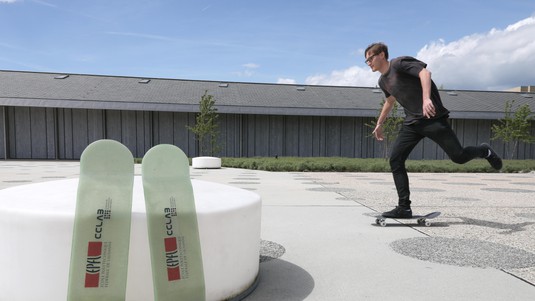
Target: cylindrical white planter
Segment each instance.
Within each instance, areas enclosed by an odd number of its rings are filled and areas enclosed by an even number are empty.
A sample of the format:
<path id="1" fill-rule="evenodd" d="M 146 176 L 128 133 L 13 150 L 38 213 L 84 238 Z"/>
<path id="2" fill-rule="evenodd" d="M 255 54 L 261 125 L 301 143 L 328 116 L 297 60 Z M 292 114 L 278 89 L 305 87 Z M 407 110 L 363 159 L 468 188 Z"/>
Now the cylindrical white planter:
<path id="1" fill-rule="evenodd" d="M 72 179 L 26 185 L 0 190 L 0 235 L 2 242 L 0 249 L 0 291 L 3 299 L 13 301 L 66 300 L 74 215 L 76 202 L 77 179 Z M 261 218 L 261 200 L 259 195 L 249 191 L 225 185 L 197 180 L 192 180 L 200 235 L 207 300 L 223 300 L 242 294 L 255 283 L 259 270 L 260 224 Z M 132 222 L 126 299 L 130 301 L 153 301 L 151 267 L 143 191 L 141 177 L 136 176 L 134 184 Z"/>
<path id="2" fill-rule="evenodd" d="M 192 168 L 201 169 L 214 169 L 221 168 L 221 159 L 216 157 L 194 157 L 196 158 L 192 158 Z"/>

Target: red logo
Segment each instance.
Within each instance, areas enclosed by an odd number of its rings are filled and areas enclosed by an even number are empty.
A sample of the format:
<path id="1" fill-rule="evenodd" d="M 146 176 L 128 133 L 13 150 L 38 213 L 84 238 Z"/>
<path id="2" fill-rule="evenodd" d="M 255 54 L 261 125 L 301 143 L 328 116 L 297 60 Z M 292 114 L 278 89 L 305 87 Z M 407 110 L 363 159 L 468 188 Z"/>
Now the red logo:
<path id="1" fill-rule="evenodd" d="M 101 268 L 102 260 L 102 242 L 97 241 L 97 242 L 88 242 L 88 248 L 86 265 L 85 288 L 95 287 L 99 287 L 100 272 Z"/>
<path id="2" fill-rule="evenodd" d="M 176 237 L 169 237 L 164 239 L 166 256 L 166 262 L 168 277 L 168 281 L 175 281 L 181 279 L 179 261 L 178 250 L 178 246 Z"/>

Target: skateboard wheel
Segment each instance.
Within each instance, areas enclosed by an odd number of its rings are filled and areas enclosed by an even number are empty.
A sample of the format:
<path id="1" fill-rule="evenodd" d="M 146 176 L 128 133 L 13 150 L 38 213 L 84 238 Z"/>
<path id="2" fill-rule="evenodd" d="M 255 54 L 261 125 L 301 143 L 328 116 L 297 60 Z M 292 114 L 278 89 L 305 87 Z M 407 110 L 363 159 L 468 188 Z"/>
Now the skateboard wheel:
<path id="1" fill-rule="evenodd" d="M 375 221 L 375 222 L 378 226 L 380 224 L 380 220 L 378 217 Z"/>
<path id="2" fill-rule="evenodd" d="M 380 220 L 379 222 L 380 226 L 385 227 L 386 225 L 386 221 L 384 220 Z"/>
<path id="3" fill-rule="evenodd" d="M 419 218 L 417 221 L 418 225 L 423 225 L 425 223 L 425 219 Z"/>
<path id="4" fill-rule="evenodd" d="M 431 226 L 431 222 L 427 220 L 425 220 L 425 222 L 424 222 L 426 227 L 427 227 Z"/>

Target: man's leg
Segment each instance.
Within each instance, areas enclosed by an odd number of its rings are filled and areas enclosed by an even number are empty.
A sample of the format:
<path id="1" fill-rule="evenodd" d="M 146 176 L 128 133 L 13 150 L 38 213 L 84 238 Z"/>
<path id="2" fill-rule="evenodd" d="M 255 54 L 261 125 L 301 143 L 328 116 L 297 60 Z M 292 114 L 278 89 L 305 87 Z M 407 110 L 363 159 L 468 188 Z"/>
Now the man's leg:
<path id="1" fill-rule="evenodd" d="M 398 207 L 392 211 L 383 213 L 384 216 L 401 217 L 408 217 L 409 213 L 405 213 L 401 210 L 410 209 L 410 196 L 409 181 L 405 164 L 405 162 L 413 149 L 424 136 L 416 132 L 411 125 L 403 125 L 393 146 L 390 158 L 390 165 L 398 195 Z"/>
<path id="2" fill-rule="evenodd" d="M 486 158 L 494 169 L 501 169 L 502 165 L 502 162 L 498 155 L 492 150 L 488 144 L 483 144 L 480 146 L 474 146 L 462 147 L 456 135 L 453 131 L 447 119 L 445 118 L 435 120 L 422 121 L 426 124 L 422 129 L 421 135 L 428 137 L 439 145 L 443 149 L 453 162 L 460 164 L 463 164 L 475 158 Z"/>

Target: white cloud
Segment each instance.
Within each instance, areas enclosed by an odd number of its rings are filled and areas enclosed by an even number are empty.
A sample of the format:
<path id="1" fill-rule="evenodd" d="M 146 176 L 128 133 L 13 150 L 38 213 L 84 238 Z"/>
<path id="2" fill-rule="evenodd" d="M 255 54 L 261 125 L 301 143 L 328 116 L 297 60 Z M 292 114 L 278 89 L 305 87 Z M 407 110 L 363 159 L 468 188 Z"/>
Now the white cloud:
<path id="1" fill-rule="evenodd" d="M 332 71 L 330 75 L 321 74 L 310 76 L 306 78 L 305 83 L 311 85 L 321 85 L 344 86 L 350 86 L 373 87 L 377 86 L 377 81 L 379 77 L 379 73 L 373 73 L 369 67 L 362 68 L 357 66 L 354 66 L 344 70 L 338 70 Z"/>
<path id="2" fill-rule="evenodd" d="M 158 35 L 140 33 L 132 32 L 105 32 L 105 34 L 112 35 L 123 36 L 130 37 L 147 39 L 154 40 L 158 40 L 168 42 L 176 42 L 180 40 L 178 40 L 170 37 Z"/>
<path id="3" fill-rule="evenodd" d="M 535 85 L 535 15 L 513 24 L 502 30 L 498 29 L 492 29 L 487 33 L 473 34 L 448 43 L 443 40 L 438 40 L 426 45 L 417 53 L 416 57 L 428 64 L 428 68 L 432 73 L 433 79 L 438 86 L 448 89 L 501 90 L 524 85 Z M 311 85 L 376 86 L 379 75 L 378 72 L 374 73 L 367 67 L 352 66 L 344 70 L 336 70 L 328 74 L 321 74 L 310 76 L 306 79 L 306 83 Z"/>
<path id="4" fill-rule="evenodd" d="M 295 79 L 285 78 L 279 78 L 277 82 L 279 84 L 295 84 L 297 83 Z"/>
<path id="5" fill-rule="evenodd" d="M 260 67 L 260 65 L 253 63 L 247 63 L 242 65 L 243 68 L 244 66 L 244 70 L 234 72 L 234 74 L 240 77 L 251 77 L 255 75 L 255 73 L 254 69 L 256 69 Z"/>
<path id="6" fill-rule="evenodd" d="M 19 0 L 0 0 L 0 3 L 14 3 L 18 1 Z"/>
<path id="7" fill-rule="evenodd" d="M 535 84 L 535 38 L 535 15 L 511 25 L 504 30 L 492 29 L 487 33 L 470 35 L 449 43 L 442 40 L 435 41 L 423 47 L 417 54 L 417 58 L 427 63 L 429 68 L 433 73 L 433 78 L 436 84 L 447 89 L 501 90 L 517 86 Z"/>
<path id="8" fill-rule="evenodd" d="M 261 67 L 257 64 L 253 63 L 249 63 L 242 65 L 242 66 L 249 69 L 255 69 Z"/>

